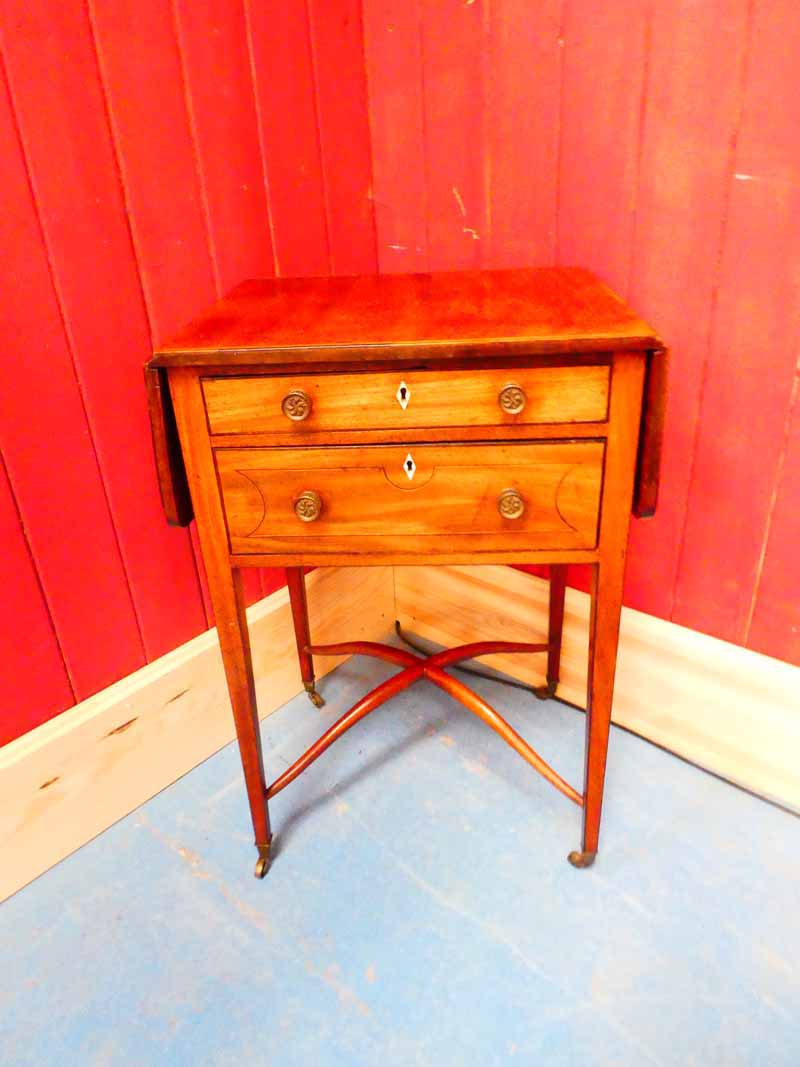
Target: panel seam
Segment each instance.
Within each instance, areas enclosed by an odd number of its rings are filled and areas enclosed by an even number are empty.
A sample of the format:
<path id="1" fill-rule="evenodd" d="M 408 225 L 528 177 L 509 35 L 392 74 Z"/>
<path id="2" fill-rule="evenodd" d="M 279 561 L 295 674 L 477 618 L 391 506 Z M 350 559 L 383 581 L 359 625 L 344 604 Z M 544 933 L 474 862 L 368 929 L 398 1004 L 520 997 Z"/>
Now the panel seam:
<path id="1" fill-rule="evenodd" d="M 147 653 L 140 614 L 135 599 L 128 566 L 117 529 L 108 489 L 107 480 L 98 449 L 96 435 L 89 412 L 84 385 L 78 366 L 75 340 L 69 325 L 65 301 L 59 282 L 52 250 L 41 213 L 39 198 L 29 156 L 22 133 L 18 108 L 15 101 L 8 70 L 7 60 L 3 53 L 3 64 L 12 122 L 24 165 L 26 181 L 31 198 L 33 212 L 45 255 L 48 276 L 58 311 L 58 315 L 69 358 L 70 366 L 87 432 L 113 538 L 119 560 L 136 629 L 142 658 L 147 662 Z"/>

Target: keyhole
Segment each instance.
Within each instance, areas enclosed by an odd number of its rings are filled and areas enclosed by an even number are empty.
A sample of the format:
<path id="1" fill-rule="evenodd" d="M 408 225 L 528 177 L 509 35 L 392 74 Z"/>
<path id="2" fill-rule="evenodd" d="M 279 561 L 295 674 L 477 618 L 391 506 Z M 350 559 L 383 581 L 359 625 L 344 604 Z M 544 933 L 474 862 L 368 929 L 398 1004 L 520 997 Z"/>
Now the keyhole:
<path id="1" fill-rule="evenodd" d="M 407 400 L 407 387 L 404 385 L 400 385 L 400 394 L 401 400 Z"/>
<path id="2" fill-rule="evenodd" d="M 409 458 L 406 463 L 406 469 L 410 471 L 413 467 L 413 462 Z"/>

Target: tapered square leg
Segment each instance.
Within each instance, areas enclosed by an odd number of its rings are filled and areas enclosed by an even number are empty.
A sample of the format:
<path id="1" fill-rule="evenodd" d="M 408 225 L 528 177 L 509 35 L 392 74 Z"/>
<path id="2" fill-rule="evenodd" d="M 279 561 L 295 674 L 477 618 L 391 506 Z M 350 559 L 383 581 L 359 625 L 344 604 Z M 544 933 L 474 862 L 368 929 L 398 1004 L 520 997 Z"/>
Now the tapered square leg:
<path id="1" fill-rule="evenodd" d="M 535 694 L 543 699 L 552 698 L 556 693 L 560 677 L 560 664 L 564 613 L 567 565 L 554 564 L 549 567 L 549 601 L 548 652 L 546 685 L 534 690 Z"/>
<path id="2" fill-rule="evenodd" d="M 324 706 L 324 700 L 316 690 L 313 658 L 308 650 L 311 643 L 309 626 L 307 601 L 303 567 L 287 567 L 286 572 L 293 622 L 302 681 L 309 698 L 316 707 L 320 708 Z"/>
<path id="3" fill-rule="evenodd" d="M 567 857 L 575 867 L 586 867 L 593 864 L 598 848 L 622 603 L 624 572 L 639 434 L 644 365 L 630 353 L 614 354 L 609 417 L 609 432 L 604 477 L 604 492 L 600 523 L 599 561 L 591 565 L 592 578 L 586 725 L 586 741 L 582 848 Z M 615 502 L 614 506 L 606 506 L 606 500 Z"/>
<path id="4" fill-rule="evenodd" d="M 200 543 L 231 702 L 258 857 L 256 877 L 263 877 L 268 867 L 272 842 L 250 644 L 240 570 L 231 565 L 226 526 L 217 490 L 213 458 L 208 440 L 204 407 L 198 374 L 189 368 L 176 371 L 170 376 L 170 385 L 185 459 Z"/>
<path id="5" fill-rule="evenodd" d="M 587 699 L 582 849 L 569 854 L 568 860 L 576 867 L 587 867 L 593 863 L 598 849 L 613 693 L 622 602 L 623 570 L 622 562 L 615 566 L 613 562 L 592 565 L 592 601 L 590 621 L 588 690 Z"/>
<path id="6" fill-rule="evenodd" d="M 240 571 L 234 569 L 230 574 L 230 582 L 208 579 L 223 656 L 229 693 L 232 707 L 255 839 L 259 857 L 255 872 L 257 877 L 263 877 L 268 869 L 270 848 L 272 839 L 266 795 L 266 785 L 249 639 Z"/>

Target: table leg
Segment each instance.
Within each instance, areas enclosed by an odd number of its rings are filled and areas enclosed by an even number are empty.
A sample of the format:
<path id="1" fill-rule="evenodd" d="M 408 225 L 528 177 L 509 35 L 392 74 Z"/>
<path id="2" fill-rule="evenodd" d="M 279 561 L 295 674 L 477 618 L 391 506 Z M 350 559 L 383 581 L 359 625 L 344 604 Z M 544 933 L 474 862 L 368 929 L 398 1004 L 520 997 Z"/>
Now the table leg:
<path id="1" fill-rule="evenodd" d="M 263 878 L 267 871 L 270 861 L 271 832 L 266 794 L 266 787 L 250 645 L 240 571 L 233 569 L 208 575 L 210 593 L 215 616 L 237 736 L 254 833 L 259 856 L 255 871 L 256 877 Z"/>
<path id="2" fill-rule="evenodd" d="M 589 643 L 588 696 L 586 718 L 586 743 L 582 851 L 572 851 L 567 858 L 574 867 L 586 867 L 593 864 L 598 848 L 607 753 L 622 601 L 624 560 L 609 560 L 607 556 L 601 563 L 592 565 L 591 609 Z"/>
<path id="3" fill-rule="evenodd" d="M 231 565 L 227 530 L 218 488 L 214 460 L 209 440 L 199 372 L 192 368 L 177 368 L 170 373 L 170 386 L 203 557 L 233 713 L 258 855 L 255 873 L 258 878 L 264 877 L 269 866 L 272 835 L 270 828 L 250 644 L 240 570 Z"/>
<path id="4" fill-rule="evenodd" d="M 560 677 L 560 665 L 564 612 L 567 566 L 562 564 L 552 564 L 549 569 L 550 586 L 549 591 L 549 610 L 547 680 L 547 694 L 551 697 L 555 695 Z"/>
<path id="5" fill-rule="evenodd" d="M 316 692 L 313 659 L 307 648 L 311 645 L 307 601 L 303 567 L 287 567 L 285 570 L 292 612 L 293 623 L 302 681 L 309 698 L 316 707 L 320 708 L 324 706 L 324 699 Z"/>

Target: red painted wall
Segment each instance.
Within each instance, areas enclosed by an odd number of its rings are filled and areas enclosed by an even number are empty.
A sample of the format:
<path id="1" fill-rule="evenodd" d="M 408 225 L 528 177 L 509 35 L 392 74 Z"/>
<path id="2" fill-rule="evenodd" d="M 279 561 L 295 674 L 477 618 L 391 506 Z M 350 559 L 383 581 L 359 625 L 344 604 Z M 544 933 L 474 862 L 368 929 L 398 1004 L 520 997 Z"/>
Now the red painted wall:
<path id="1" fill-rule="evenodd" d="M 800 138 L 792 107 L 800 42 L 800 6 L 786 0 L 381 0 L 205 0 L 67 0 L 0 0 L 0 232 L 3 305 L 0 332 L 8 377 L 0 393 L 1 677 L 4 698 L 0 743 L 18 735 L 200 632 L 211 620 L 194 536 L 163 524 L 154 480 L 140 369 L 155 341 L 245 276 L 424 270 L 559 262 L 588 265 L 634 303 L 672 345 L 673 369 L 661 510 L 654 522 L 634 523 L 627 595 L 629 605 L 800 664 L 800 401 L 796 339 L 800 332 Z M 249 574 L 251 600 L 277 586 L 279 573 Z"/>

